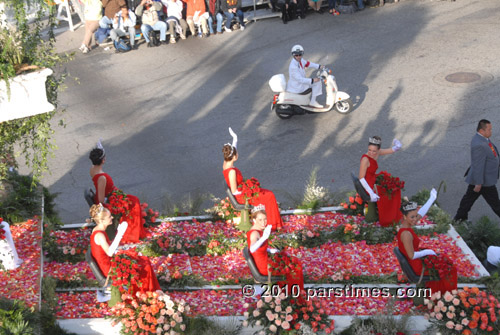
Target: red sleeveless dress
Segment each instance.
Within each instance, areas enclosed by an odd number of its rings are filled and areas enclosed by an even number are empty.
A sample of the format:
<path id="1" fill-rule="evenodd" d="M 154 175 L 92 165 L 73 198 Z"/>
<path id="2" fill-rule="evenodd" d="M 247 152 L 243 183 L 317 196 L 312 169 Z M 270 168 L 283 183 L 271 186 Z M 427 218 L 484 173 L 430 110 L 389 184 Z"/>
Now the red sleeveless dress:
<path id="1" fill-rule="evenodd" d="M 134 285 L 132 288 L 132 292 L 144 292 L 160 290 L 160 286 L 156 276 L 149 260 L 146 256 L 139 256 L 137 260 L 140 267 L 139 274 L 141 284 L 140 288 Z M 109 246 L 111 244 L 109 239 L 104 231 L 94 231 L 91 235 L 91 240 L 90 242 L 92 255 L 96 261 L 104 276 L 107 276 L 109 272 L 111 266 L 110 257 L 104 252 L 103 248 L 95 243 L 95 238 L 96 234 L 101 233 L 104 235 Z"/>
<path id="2" fill-rule="evenodd" d="M 146 236 L 147 234 L 142 221 L 143 221 L 140 200 L 136 196 L 128 194 L 127 197 L 132 203 L 131 207 L 129 210 L 129 218 L 126 219 L 122 218 L 123 220 L 128 222 L 128 227 L 122 239 L 121 243 L 135 243 Z M 96 195 L 94 201 L 97 205 L 98 184 L 98 180 L 100 176 L 104 176 L 106 178 L 105 197 L 109 197 L 110 194 L 115 188 L 112 178 L 106 173 L 101 173 L 95 175 L 92 179 L 96 189 Z"/>
<path id="3" fill-rule="evenodd" d="M 283 224 L 280 212 L 277 203 L 275 196 L 272 191 L 265 189 L 261 188 L 259 194 L 253 198 L 249 199 L 249 204 L 255 206 L 260 204 L 264 204 L 268 222 L 272 227 L 272 232 L 282 228 Z M 230 170 L 235 170 L 236 174 L 236 179 L 237 187 L 243 183 L 243 177 L 239 169 L 233 167 L 223 170 L 224 177 L 229 188 L 230 187 L 229 174 Z M 244 198 L 242 194 L 234 196 L 239 203 L 244 203 Z"/>
<path id="4" fill-rule="evenodd" d="M 253 253 L 250 252 L 251 242 L 250 237 L 253 231 L 258 232 L 260 238 L 262 235 L 262 231 L 253 229 L 247 232 L 247 242 L 249 251 L 252 256 L 260 274 L 267 276 L 268 274 L 268 253 L 267 255 L 268 242 L 267 240 Z M 291 290 L 293 285 L 299 285 L 301 292 L 304 292 L 304 280 L 302 267 L 299 260 L 295 257 L 286 255 L 296 264 L 299 264 L 299 270 L 296 276 L 289 274 L 286 275 L 286 282 L 289 286 L 289 290 Z M 280 269 L 271 269 L 271 274 L 278 276 L 283 275 L 278 271 L 274 271 Z"/>
<path id="5" fill-rule="evenodd" d="M 422 271 L 423 265 L 422 259 L 409 259 L 405 248 L 403 243 L 401 239 L 401 235 L 404 231 L 408 231 L 412 234 L 413 238 L 413 243 L 414 253 L 420 250 L 419 246 L 420 240 L 418 236 L 412 228 L 400 228 L 397 234 L 398 247 L 402 253 L 406 258 L 414 271 L 418 275 L 420 275 Z M 451 291 L 457 288 L 457 270 L 454 265 L 446 279 L 441 279 L 437 281 L 430 281 L 426 283 L 426 287 L 431 289 L 432 293 L 439 292 L 444 293 L 447 291 Z M 426 270 L 424 274 L 427 275 L 430 273 Z"/>
<path id="6" fill-rule="evenodd" d="M 380 198 L 377 202 L 377 205 L 380 225 L 387 227 L 387 226 L 391 226 L 401 220 L 402 216 L 400 209 L 401 205 L 401 190 L 393 191 L 390 196 L 385 193 L 384 189 L 380 188 L 377 190 Z M 371 188 L 375 191 L 375 184 L 377 175 L 376 172 L 378 168 L 378 162 L 374 159 L 365 154 L 361 157 L 367 157 L 370 164 L 367 170 L 365 175 L 365 179 Z"/>

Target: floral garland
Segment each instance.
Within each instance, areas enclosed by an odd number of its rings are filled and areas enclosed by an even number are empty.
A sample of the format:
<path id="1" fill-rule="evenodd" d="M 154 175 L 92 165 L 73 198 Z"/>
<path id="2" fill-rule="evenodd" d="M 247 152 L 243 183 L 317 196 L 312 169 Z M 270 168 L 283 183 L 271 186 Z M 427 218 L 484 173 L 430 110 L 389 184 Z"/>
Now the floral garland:
<path id="1" fill-rule="evenodd" d="M 128 293 L 133 293 L 133 288 L 142 286 L 139 276 L 140 267 L 138 263 L 139 254 L 133 249 L 126 250 L 120 250 L 111 260 L 111 267 L 109 273 L 112 286 L 118 287 L 121 293 L 130 292 Z M 128 290 L 124 290 L 126 286 Z"/>
<path id="2" fill-rule="evenodd" d="M 117 224 L 123 221 L 131 220 L 130 214 L 130 210 L 132 205 L 132 201 L 128 197 L 122 190 L 115 188 L 111 193 L 108 199 L 109 205 L 107 206 L 111 213 L 112 214 L 114 223 Z"/>
<path id="3" fill-rule="evenodd" d="M 238 186 L 238 190 L 243 196 L 245 200 L 246 201 L 247 201 L 258 195 L 260 191 L 260 183 L 256 178 L 252 177 L 252 178 L 244 180 L 243 183 Z"/>
<path id="4" fill-rule="evenodd" d="M 378 174 L 377 175 L 375 184 L 379 186 L 383 189 L 390 199 L 393 192 L 404 189 L 405 183 L 405 182 L 401 180 L 397 177 L 393 177 L 391 174 L 386 171 L 382 171 Z"/>
<path id="5" fill-rule="evenodd" d="M 446 256 L 442 254 L 436 255 L 431 255 L 424 257 L 423 261 L 425 265 L 429 270 L 430 275 L 434 278 L 438 278 L 442 280 L 447 280 L 454 266 L 452 261 Z"/>
<path id="6" fill-rule="evenodd" d="M 492 295 L 480 290 L 476 287 L 465 287 L 461 291 L 453 290 L 442 295 L 438 292 L 429 299 L 425 299 L 424 302 L 428 311 L 424 316 L 432 321 L 438 328 L 448 332 L 452 330 L 457 331 L 457 334 L 469 335 L 474 334 L 495 334 L 499 332 L 498 320 L 500 313 L 500 302 Z"/>
<path id="7" fill-rule="evenodd" d="M 190 311 L 190 307 L 186 305 L 184 301 L 177 303 L 172 300 L 170 296 L 161 291 L 142 293 L 138 292 L 134 295 L 128 294 L 123 294 L 121 298 L 123 302 L 118 302 L 111 310 L 112 317 L 114 325 L 120 322 L 124 325 L 120 333 L 125 335 L 142 334 L 184 334 L 186 330 L 186 322 L 187 318 L 185 314 Z"/>
<path id="8" fill-rule="evenodd" d="M 329 320 L 326 311 L 326 302 L 324 301 L 314 303 L 305 299 L 305 292 L 301 292 L 299 297 L 294 297 L 283 292 L 276 296 L 268 295 L 259 299 L 254 307 L 246 303 L 243 308 L 248 308 L 244 315 L 246 319 L 243 323 L 244 328 L 249 325 L 256 326 L 262 326 L 264 333 L 269 334 L 278 334 L 284 331 L 296 331 L 306 328 L 305 326 L 310 327 L 315 335 L 320 330 L 324 331 L 327 335 L 333 333 L 334 329 L 334 320 Z"/>

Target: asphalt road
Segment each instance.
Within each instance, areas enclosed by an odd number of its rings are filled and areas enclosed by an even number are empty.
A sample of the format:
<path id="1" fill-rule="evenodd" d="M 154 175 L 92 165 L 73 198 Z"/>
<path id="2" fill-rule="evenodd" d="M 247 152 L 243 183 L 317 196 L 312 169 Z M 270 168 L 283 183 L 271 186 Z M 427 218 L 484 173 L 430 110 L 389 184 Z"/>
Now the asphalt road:
<path id="1" fill-rule="evenodd" d="M 89 212 L 82 195 L 83 189 L 91 185 L 88 154 L 100 137 L 108 153 L 105 169 L 121 189 L 162 210 L 167 194 L 176 201 L 199 192 L 223 196 L 222 145 L 232 139 L 226 129 L 230 126 L 238 133 L 240 158 L 237 164 L 245 177 L 257 177 L 264 187 L 273 190 L 281 202 L 287 203 L 286 193 L 300 194 L 313 167 L 318 166 L 318 182 L 334 191 L 353 189 L 349 172 L 358 170 L 360 157 L 366 150 L 368 136 L 380 135 L 386 148 L 395 136 L 404 144 L 401 152 L 379 159 L 379 171 L 386 170 L 406 181 L 405 195 L 446 182 L 447 190 L 438 201 L 453 215 L 466 188 L 462 175 L 470 163 L 469 145 L 479 119 L 486 118 L 493 122 L 493 141 L 500 146 L 499 79 L 498 56 L 500 52 L 500 2 L 496 0 L 414 1 L 401 2 L 348 15 L 311 14 L 304 20 L 293 21 L 284 26 L 279 19 L 270 19 L 248 24 L 247 29 L 203 39 L 189 38 L 174 45 L 148 48 L 143 43 L 137 51 L 119 55 L 99 48 L 86 55 L 77 52 L 75 59 L 66 66 L 70 74 L 79 80 L 67 79 L 67 89 L 60 94 L 66 128 L 56 128 L 57 151 L 42 182 L 54 192 L 60 192 L 56 205 L 65 223 L 81 222 Z M 287 73 L 291 46 L 302 44 L 306 51 L 304 59 L 331 66 L 340 89 L 350 94 L 355 104 L 354 111 L 346 116 L 334 112 L 296 117 L 282 121 L 269 111 L 273 94 L 266 81 L 276 73 Z M 65 32 L 58 37 L 59 51 L 77 50 L 83 35 L 83 27 L 73 32 Z M 457 72 L 479 73 L 481 79 L 471 83 L 449 83 L 444 77 Z M 473 208 L 470 218 L 475 220 L 483 215 L 498 219 L 481 198 Z"/>

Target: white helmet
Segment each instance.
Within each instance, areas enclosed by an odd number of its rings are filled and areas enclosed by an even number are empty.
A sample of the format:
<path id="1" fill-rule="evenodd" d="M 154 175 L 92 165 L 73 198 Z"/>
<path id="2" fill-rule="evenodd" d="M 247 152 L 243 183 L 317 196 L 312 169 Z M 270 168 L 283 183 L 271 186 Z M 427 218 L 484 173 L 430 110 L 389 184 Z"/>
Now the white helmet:
<path id="1" fill-rule="evenodd" d="M 293 56 L 298 55 L 302 56 L 304 53 L 304 48 L 300 45 L 294 45 L 291 50 L 291 52 Z"/>

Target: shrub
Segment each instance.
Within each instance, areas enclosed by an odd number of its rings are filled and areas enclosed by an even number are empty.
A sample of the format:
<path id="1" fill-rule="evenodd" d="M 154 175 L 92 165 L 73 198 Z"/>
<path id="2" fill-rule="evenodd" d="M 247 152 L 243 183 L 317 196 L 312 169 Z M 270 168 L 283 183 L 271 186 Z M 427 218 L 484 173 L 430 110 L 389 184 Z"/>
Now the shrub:
<path id="1" fill-rule="evenodd" d="M 457 231 L 468 245 L 477 257 L 482 260 L 486 259 L 487 248 L 492 245 L 498 245 L 498 241 L 500 241 L 500 228 L 497 223 L 493 222 L 487 217 L 483 216 L 475 223 L 463 221 L 455 225 Z"/>

